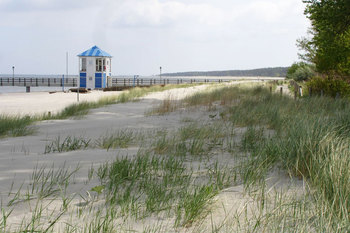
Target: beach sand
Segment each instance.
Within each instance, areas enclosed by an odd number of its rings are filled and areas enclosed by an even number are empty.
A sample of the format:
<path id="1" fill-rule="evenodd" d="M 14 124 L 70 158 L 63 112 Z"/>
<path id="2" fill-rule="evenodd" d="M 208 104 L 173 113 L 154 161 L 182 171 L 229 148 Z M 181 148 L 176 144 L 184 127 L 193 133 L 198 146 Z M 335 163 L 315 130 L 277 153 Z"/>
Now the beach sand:
<path id="1" fill-rule="evenodd" d="M 46 113 L 50 112 L 53 114 L 58 112 L 68 106 L 74 103 L 78 103 L 77 98 L 77 93 L 69 92 L 55 92 L 51 94 L 48 92 L 33 92 L 29 93 L 0 93 L 0 114 L 9 115 L 33 115 Z M 81 92 L 79 95 L 79 102 L 88 101 L 96 101 L 101 98 L 111 96 L 118 95 L 122 92 L 112 92 L 94 91 L 90 91 L 92 92 L 82 94 Z"/>
<path id="2" fill-rule="evenodd" d="M 59 153 L 44 154 L 45 146 L 59 137 L 64 138 L 68 136 L 86 137 L 92 140 L 96 140 L 106 133 L 121 130 L 145 131 L 165 129 L 170 130 L 182 127 L 188 119 L 204 122 L 215 120 L 208 118 L 208 111 L 179 111 L 166 115 L 160 116 L 154 115 L 149 117 L 146 113 L 155 106 L 159 105 L 165 99 L 177 100 L 206 89 L 206 85 L 187 88 L 174 89 L 163 92 L 151 93 L 139 101 L 113 105 L 91 110 L 89 114 L 81 119 L 52 120 L 40 122 L 35 125 L 36 129 L 36 134 L 23 137 L 0 139 L 0 199 L 2 203 L 7 203 L 22 186 L 22 192 L 31 187 L 30 178 L 35 169 L 43 167 L 49 168 L 53 166 L 57 168 L 64 166 L 71 171 L 78 167 L 80 168 L 74 176 L 74 182 L 68 186 L 67 196 L 73 196 L 70 209 L 61 219 L 63 226 L 65 221 L 75 223 L 82 221 L 74 216 L 82 201 L 81 196 L 85 196 L 90 189 L 100 183 L 96 180 L 89 181 L 87 175 L 92 166 L 96 169 L 102 164 L 118 157 L 135 155 L 139 148 L 136 146 L 125 149 L 109 150 L 95 148 L 95 149 L 82 150 Z M 51 111 L 57 111 L 70 104 L 76 102 L 76 93 L 31 93 L 29 94 L 11 94 L 1 95 L 1 104 L 6 103 L 5 108 L 1 109 L 2 113 L 9 114 L 36 114 Z M 216 197 L 212 214 L 206 218 L 198 225 L 188 229 L 177 229 L 181 232 L 194 232 L 197 227 L 206 232 L 212 227 L 211 222 L 219 224 L 227 220 L 240 211 L 242 206 L 251 208 L 253 213 L 256 205 L 251 199 L 245 195 L 243 184 L 226 190 Z M 15 226 L 25 219 L 29 221 L 33 213 L 32 209 L 36 202 L 35 198 L 33 201 L 18 202 L 6 222 Z M 168 223 L 166 219 L 162 222 L 159 218 L 149 217 L 140 222 L 123 223 L 136 231 L 141 231 L 149 226 L 151 227 L 161 223 L 167 229 L 162 232 L 168 232 L 172 230 L 172 222 Z M 285 174 L 273 173 L 274 181 L 270 186 L 293 186 L 300 190 L 301 182 L 292 183 Z M 48 202 L 46 212 L 42 214 L 49 219 L 50 213 L 59 213 L 63 201 L 55 200 Z M 81 94 L 81 99 L 93 101 L 103 96 L 115 95 L 119 93 L 97 91 L 85 95 Z M 57 227 L 54 231 L 65 231 Z M 2 102 L 6 97 L 8 101 Z M 100 203 L 96 202 L 96 206 Z"/>

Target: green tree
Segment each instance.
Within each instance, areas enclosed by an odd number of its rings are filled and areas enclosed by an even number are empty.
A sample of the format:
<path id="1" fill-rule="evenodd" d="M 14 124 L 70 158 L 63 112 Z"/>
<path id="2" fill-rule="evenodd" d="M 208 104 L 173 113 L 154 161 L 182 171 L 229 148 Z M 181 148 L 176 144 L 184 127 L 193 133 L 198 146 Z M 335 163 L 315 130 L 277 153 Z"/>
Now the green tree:
<path id="1" fill-rule="evenodd" d="M 316 70 L 321 73 L 333 76 L 350 79 L 350 0 L 303 0 L 306 5 L 305 14 L 311 22 L 311 28 L 309 32 L 311 39 L 303 38 L 298 41 L 299 47 L 306 52 L 302 56 L 302 58 L 316 65 Z"/>

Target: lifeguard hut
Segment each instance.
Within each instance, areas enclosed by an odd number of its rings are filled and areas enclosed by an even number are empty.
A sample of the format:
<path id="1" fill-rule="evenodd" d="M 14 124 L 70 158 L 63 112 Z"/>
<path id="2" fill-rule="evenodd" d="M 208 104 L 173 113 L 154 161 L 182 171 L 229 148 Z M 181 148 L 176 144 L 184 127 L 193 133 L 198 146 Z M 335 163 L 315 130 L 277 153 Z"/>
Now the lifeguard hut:
<path id="1" fill-rule="evenodd" d="M 79 86 L 82 88 L 92 89 L 103 88 L 107 87 L 110 79 L 111 79 L 111 60 L 112 56 L 98 47 L 94 45 L 92 48 L 78 55 L 79 59 Z"/>

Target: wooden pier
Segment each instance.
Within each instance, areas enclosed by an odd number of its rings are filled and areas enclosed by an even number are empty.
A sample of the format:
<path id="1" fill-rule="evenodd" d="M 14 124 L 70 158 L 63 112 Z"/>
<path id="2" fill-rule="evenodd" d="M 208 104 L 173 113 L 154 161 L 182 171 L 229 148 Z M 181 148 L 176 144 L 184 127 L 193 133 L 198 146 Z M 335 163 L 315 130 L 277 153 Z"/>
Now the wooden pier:
<path id="1" fill-rule="evenodd" d="M 230 78 L 228 79 L 223 77 L 222 79 L 210 79 L 210 77 L 206 79 L 186 78 L 148 78 L 140 78 L 136 79 L 130 78 L 122 78 L 112 77 L 111 81 L 112 87 L 143 87 L 155 85 L 181 84 L 198 83 L 218 83 L 234 81 L 242 80 L 242 77 L 238 77 L 237 79 Z M 6 78 L 2 77 L 0 80 L 0 86 L 7 86 L 28 87 L 30 91 L 30 87 L 68 87 L 77 87 L 77 77 L 65 78 L 31 77 L 24 77 Z M 246 80 L 259 80 L 263 82 L 264 78 L 260 77 L 255 78 L 250 78 Z M 282 78 L 265 78 L 267 80 L 279 80 Z"/>

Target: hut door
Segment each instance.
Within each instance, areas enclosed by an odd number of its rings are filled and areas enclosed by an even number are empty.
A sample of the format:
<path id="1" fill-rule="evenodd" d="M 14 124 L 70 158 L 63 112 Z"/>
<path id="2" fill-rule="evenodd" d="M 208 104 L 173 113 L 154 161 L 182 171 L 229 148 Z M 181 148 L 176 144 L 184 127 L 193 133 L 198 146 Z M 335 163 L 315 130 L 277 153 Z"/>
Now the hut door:
<path id="1" fill-rule="evenodd" d="M 87 88 L 94 89 L 95 88 L 94 84 L 94 80 L 93 77 L 89 76 L 87 80 Z"/>

